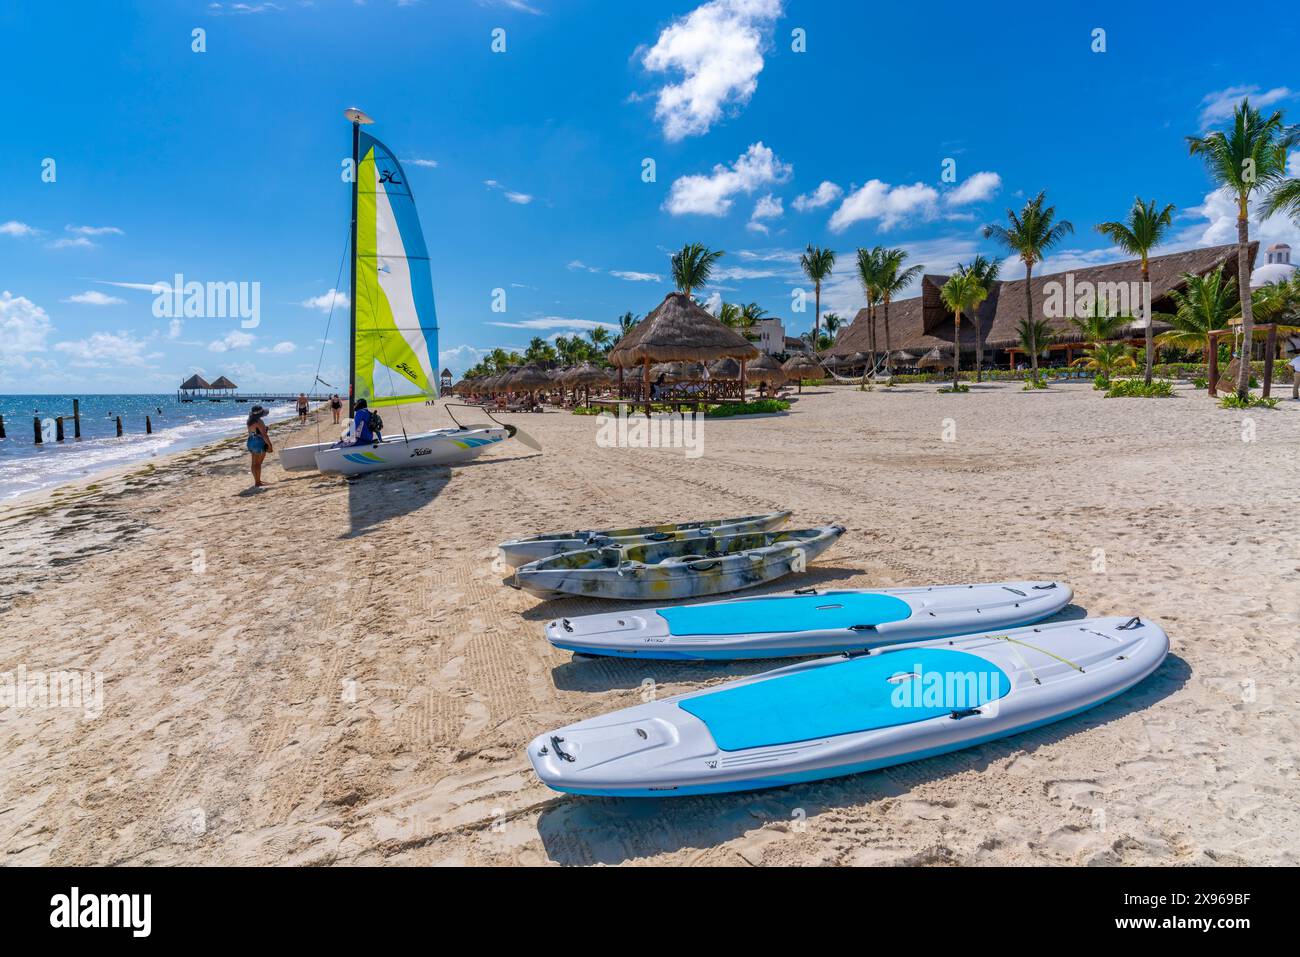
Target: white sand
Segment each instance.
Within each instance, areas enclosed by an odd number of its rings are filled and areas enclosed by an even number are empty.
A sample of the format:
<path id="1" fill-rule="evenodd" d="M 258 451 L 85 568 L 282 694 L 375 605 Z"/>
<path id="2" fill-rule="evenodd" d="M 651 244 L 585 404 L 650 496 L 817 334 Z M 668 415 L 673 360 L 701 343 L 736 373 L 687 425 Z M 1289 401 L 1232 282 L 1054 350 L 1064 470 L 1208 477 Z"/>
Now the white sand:
<path id="1" fill-rule="evenodd" d="M 1036 394 L 999 384 L 966 396 L 938 396 L 930 385 L 879 391 L 812 389 L 789 417 L 707 422 L 704 457 L 690 461 L 679 451 L 596 448 L 594 419 L 561 414 L 513 417 L 547 446 L 541 457 L 517 445 L 475 465 L 345 481 L 267 469 L 272 489 L 250 495 L 246 458 L 237 445 L 182 454 L 158 467 L 26 500 L 0 512 L 0 671 L 65 669 L 104 673 L 104 712 L 93 719 L 66 708 L 0 710 L 0 863 L 21 864 L 160 863 L 849 863 L 1299 863 L 1297 750 L 1300 539 L 1295 490 L 1300 470 L 1300 402 L 1243 415 L 1186 392 L 1169 401 L 1105 400 L 1082 384 Z M 1072 615 L 1140 614 L 1160 620 L 1174 643 L 1168 662 L 1139 688 L 1080 718 L 974 749 L 866 775 L 754 794 L 645 802 L 560 797 L 536 782 L 521 747 L 540 730 L 638 701 L 648 680 L 664 695 L 774 666 L 571 660 L 540 637 L 544 619 L 610 608 L 579 599 L 545 603 L 503 586 L 492 546 L 510 536 L 557 529 L 795 509 L 797 525 L 842 521 L 850 532 L 799 581 L 862 587 L 1034 577 L 1067 579 L 1077 591 Z M 956 426 L 956 441 L 941 441 L 946 417 Z M 1243 419 L 1254 420 L 1255 441 L 1243 442 Z"/>

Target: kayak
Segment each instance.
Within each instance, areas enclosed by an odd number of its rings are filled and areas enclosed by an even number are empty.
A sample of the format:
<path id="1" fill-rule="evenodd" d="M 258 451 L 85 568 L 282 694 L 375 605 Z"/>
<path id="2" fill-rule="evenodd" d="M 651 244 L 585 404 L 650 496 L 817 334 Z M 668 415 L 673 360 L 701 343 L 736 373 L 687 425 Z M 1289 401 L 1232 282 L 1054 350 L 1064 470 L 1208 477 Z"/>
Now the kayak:
<path id="1" fill-rule="evenodd" d="M 999 583 L 870 590 L 822 590 L 810 588 L 774 595 L 660 608 L 555 619 L 546 625 L 545 635 L 553 646 L 579 654 L 677 660 L 728 660 L 750 658 L 825 655 L 880 646 L 1027 625 L 1057 613 L 1071 601 L 1074 592 L 1062 582 L 1020 581 Z"/>
<path id="2" fill-rule="evenodd" d="M 539 735 L 527 747 L 527 755 L 542 782 L 559 792 L 604 796 L 653 797 L 725 793 L 783 786 L 864 772 L 977 745 L 1068 718 L 1127 691 L 1155 671 L 1168 653 L 1169 639 L 1161 627 L 1138 618 L 1093 619 L 881 648 L 870 652 L 815 659 L 715 687 L 628 708 Z"/>
<path id="3" fill-rule="evenodd" d="M 505 542 L 498 546 L 504 560 L 515 567 L 545 558 L 571 551 L 616 544 L 626 547 L 633 545 L 748 532 L 769 531 L 783 524 L 790 518 L 791 512 L 785 511 L 759 515 L 679 523 L 670 523 L 628 528 L 549 533 Z"/>
<path id="4" fill-rule="evenodd" d="M 570 595 L 616 599 L 659 600 L 706 596 L 760 585 L 796 571 L 800 572 L 843 534 L 845 527 L 837 525 L 776 532 L 758 532 L 677 540 L 624 547 L 616 544 L 570 552 L 526 564 L 515 571 L 513 585 L 546 598 Z"/>

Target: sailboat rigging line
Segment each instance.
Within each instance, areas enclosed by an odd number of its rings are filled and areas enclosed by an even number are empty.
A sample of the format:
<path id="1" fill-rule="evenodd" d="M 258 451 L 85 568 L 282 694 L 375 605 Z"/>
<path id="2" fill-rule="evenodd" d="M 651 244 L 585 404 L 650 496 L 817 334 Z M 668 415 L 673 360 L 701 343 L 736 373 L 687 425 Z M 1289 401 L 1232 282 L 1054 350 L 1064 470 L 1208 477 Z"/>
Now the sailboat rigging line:
<path id="1" fill-rule="evenodd" d="M 350 243 L 350 227 L 349 227 L 339 264 L 335 283 L 331 290 L 332 294 L 325 332 L 321 342 L 321 347 L 311 391 L 314 391 L 316 382 L 327 384 L 319 376 L 323 363 L 325 351 L 329 341 L 329 331 L 335 306 L 339 297 L 338 290 L 341 279 L 342 270 L 348 254 Z M 320 444 L 320 422 L 318 417 L 316 424 L 316 434 L 317 444 Z"/>

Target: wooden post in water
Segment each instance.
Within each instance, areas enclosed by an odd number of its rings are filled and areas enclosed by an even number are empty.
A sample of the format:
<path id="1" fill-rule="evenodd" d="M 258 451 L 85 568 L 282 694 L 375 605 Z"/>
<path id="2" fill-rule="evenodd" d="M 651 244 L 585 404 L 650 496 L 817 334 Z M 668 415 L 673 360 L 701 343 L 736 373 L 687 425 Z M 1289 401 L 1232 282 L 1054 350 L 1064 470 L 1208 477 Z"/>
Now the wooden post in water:
<path id="1" fill-rule="evenodd" d="M 146 414 L 146 435 L 152 434 L 152 429 L 150 416 Z"/>
<path id="2" fill-rule="evenodd" d="M 56 419 L 56 442 L 63 442 L 65 437 L 64 428 L 64 417 L 59 415 Z"/>
<path id="3" fill-rule="evenodd" d="M 6 438 L 3 416 L 4 415 L 0 415 L 0 439 Z"/>
<path id="4" fill-rule="evenodd" d="M 121 417 L 117 415 L 116 420 L 116 433 L 117 437 L 121 437 L 123 434 L 123 429 Z"/>
<path id="5" fill-rule="evenodd" d="M 42 444 L 42 437 L 41 422 L 39 416 L 34 416 L 34 438 L 35 444 L 39 445 Z"/>
<path id="6" fill-rule="evenodd" d="M 81 427 L 79 409 L 79 399 L 73 398 L 74 439 L 81 440 Z"/>

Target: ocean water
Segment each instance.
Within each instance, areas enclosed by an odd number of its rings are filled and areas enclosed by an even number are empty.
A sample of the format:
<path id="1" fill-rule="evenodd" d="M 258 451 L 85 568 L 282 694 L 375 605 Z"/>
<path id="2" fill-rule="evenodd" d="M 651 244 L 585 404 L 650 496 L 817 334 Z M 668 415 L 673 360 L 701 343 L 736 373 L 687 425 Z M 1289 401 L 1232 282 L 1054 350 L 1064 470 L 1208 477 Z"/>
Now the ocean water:
<path id="1" fill-rule="evenodd" d="M 139 394 L 131 395 L 79 395 L 83 438 L 73 439 L 72 395 L 0 395 L 0 409 L 7 437 L 0 441 L 0 502 L 31 492 L 231 436 L 244 434 L 250 403 L 196 401 L 192 403 L 179 403 L 173 394 Z M 59 415 L 65 415 L 65 442 L 48 441 L 36 446 L 34 439 L 33 416 L 50 421 Z M 292 402 L 269 404 L 268 422 L 290 418 L 296 413 Z M 123 437 L 116 437 L 115 417 L 122 416 Z M 145 415 L 151 416 L 153 434 L 145 435 Z M 54 426 L 48 423 L 51 440 Z"/>

